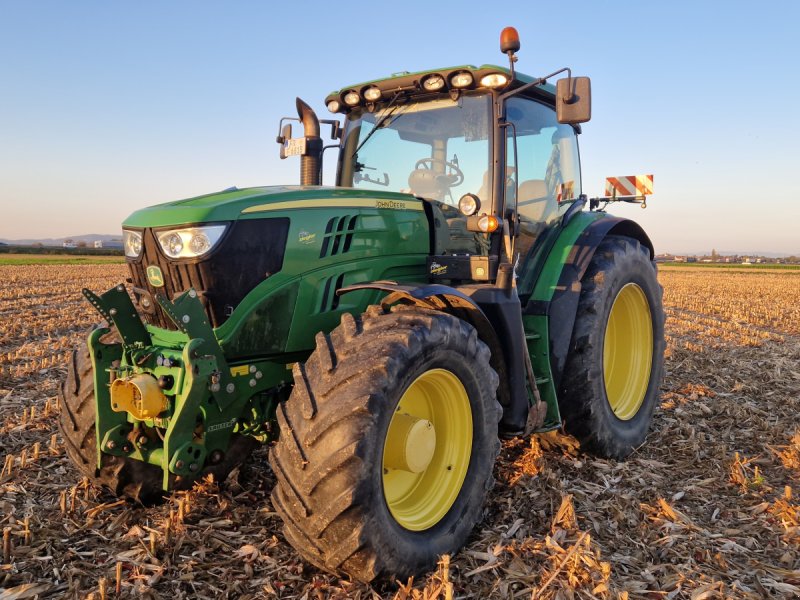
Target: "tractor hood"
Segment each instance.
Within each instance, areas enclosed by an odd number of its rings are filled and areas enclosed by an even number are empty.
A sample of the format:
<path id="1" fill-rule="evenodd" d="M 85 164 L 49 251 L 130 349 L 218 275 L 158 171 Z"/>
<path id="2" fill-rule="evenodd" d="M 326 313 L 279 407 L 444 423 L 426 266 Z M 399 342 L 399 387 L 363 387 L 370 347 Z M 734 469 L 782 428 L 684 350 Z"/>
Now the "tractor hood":
<path id="1" fill-rule="evenodd" d="M 216 193 L 161 204 L 136 211 L 123 222 L 123 227 L 136 228 L 171 226 L 209 222 L 232 221 L 241 218 L 258 218 L 262 213 L 302 208 L 364 207 L 420 210 L 423 204 L 421 200 L 409 194 L 354 189 L 350 188 L 315 186 L 268 186 L 242 189 L 233 188 Z"/>

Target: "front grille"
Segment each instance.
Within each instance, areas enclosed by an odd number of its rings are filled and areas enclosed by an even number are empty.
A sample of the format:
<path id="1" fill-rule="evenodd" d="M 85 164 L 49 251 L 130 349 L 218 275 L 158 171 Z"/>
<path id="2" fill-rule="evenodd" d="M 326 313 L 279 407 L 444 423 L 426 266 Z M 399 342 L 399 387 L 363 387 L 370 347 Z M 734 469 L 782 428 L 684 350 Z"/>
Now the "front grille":
<path id="1" fill-rule="evenodd" d="M 192 287 L 197 291 L 213 327 L 218 327 L 227 320 L 233 310 L 250 291 L 262 281 L 281 270 L 284 256 L 289 226 L 289 218 L 244 220 L 234 222 L 208 257 L 191 260 L 173 260 L 165 257 L 152 229 L 143 230 L 143 253 L 138 260 L 129 260 L 129 265 L 134 291 L 140 313 L 147 323 L 167 329 L 176 329 L 175 325 L 153 300 L 156 294 L 163 294 L 171 300 Z M 155 288 L 147 281 L 146 270 L 149 265 L 158 265 L 164 276 L 164 287 Z M 144 300 L 146 295 L 151 295 L 149 307 Z"/>

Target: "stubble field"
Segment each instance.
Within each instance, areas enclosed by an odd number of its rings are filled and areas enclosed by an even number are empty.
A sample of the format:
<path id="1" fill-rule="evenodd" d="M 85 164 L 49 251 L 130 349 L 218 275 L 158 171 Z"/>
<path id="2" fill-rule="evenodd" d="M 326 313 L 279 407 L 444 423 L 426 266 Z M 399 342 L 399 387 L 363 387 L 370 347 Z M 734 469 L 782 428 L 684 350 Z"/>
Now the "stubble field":
<path id="1" fill-rule="evenodd" d="M 0 600 L 27 598 L 353 598 L 733 598 L 796 597 L 800 595 L 800 299 L 800 272 L 662 269 L 668 340 L 665 378 L 650 437 L 626 462 L 600 460 L 583 454 L 571 438 L 555 434 L 505 442 L 484 519 L 463 551 L 444 558 L 436 571 L 414 580 L 366 586 L 323 573 L 302 563 L 283 538 L 268 496 L 274 482 L 263 449 L 221 486 L 207 481 L 157 507 L 143 508 L 120 501 L 82 481 L 72 470 L 56 432 L 57 390 L 69 352 L 97 319 L 79 293 L 82 286 L 101 292 L 127 277 L 124 265 L 0 265 L 0 582 Z"/>

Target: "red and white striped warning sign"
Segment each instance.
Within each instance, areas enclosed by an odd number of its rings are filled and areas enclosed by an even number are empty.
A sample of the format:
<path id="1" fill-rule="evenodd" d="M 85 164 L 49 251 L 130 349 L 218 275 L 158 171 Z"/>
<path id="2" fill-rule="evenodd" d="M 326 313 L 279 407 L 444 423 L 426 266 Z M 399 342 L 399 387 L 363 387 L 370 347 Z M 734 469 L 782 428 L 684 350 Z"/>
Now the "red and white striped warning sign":
<path id="1" fill-rule="evenodd" d="M 558 186 L 557 197 L 557 202 L 560 203 L 563 201 L 574 198 L 574 182 L 573 180 L 563 183 Z"/>
<path id="2" fill-rule="evenodd" d="M 653 193 L 653 174 L 649 175 L 643 175 L 616 177 L 609 177 L 606 179 L 605 192 L 605 197 L 618 196 L 638 196 L 649 195 Z"/>

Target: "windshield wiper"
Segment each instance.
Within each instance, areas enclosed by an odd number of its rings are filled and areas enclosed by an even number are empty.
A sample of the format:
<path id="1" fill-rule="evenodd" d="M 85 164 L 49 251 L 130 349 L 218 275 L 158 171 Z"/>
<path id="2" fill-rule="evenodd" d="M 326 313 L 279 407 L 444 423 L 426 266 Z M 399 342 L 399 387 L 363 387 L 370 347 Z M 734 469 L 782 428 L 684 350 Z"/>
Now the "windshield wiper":
<path id="1" fill-rule="evenodd" d="M 384 110 L 389 111 L 380 118 L 376 123 L 374 127 L 361 142 L 351 155 L 351 158 L 356 158 L 359 151 L 373 135 L 377 131 L 385 126 L 391 117 L 398 113 L 402 107 L 400 106 L 394 106 L 396 101 L 400 96 L 400 94 L 396 94 L 392 99 Z"/>

